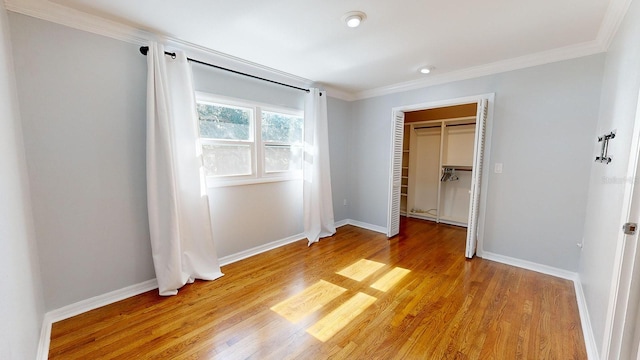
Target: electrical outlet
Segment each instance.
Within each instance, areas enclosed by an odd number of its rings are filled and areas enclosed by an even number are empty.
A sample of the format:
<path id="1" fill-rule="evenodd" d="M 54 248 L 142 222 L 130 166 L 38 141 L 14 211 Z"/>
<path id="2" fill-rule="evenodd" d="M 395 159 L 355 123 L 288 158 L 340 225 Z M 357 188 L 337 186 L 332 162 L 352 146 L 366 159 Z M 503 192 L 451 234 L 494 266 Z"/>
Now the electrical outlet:
<path id="1" fill-rule="evenodd" d="M 343 206 L 347 206 L 347 199 L 344 199 L 343 202 Z"/>
<path id="2" fill-rule="evenodd" d="M 502 173 L 503 171 L 503 163 L 495 163 L 494 168 L 494 172 L 497 173 Z"/>

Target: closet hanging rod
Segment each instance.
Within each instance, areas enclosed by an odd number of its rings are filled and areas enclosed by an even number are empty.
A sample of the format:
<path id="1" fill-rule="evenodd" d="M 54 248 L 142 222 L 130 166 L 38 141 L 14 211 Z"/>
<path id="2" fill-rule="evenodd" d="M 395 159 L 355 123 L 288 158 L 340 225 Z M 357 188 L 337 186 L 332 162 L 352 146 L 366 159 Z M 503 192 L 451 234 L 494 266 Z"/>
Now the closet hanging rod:
<path id="1" fill-rule="evenodd" d="M 191 58 L 187 58 L 188 61 L 211 67 L 251 78 L 264 81 L 283 86 L 299 90 L 301 91 L 310 92 L 310 90 L 303 88 L 280 82 L 260 77 L 242 72 L 235 70 L 212 64 Z M 149 50 L 149 46 L 143 46 L 139 49 L 142 54 L 146 56 Z M 165 55 L 171 56 L 172 58 L 176 58 L 176 53 L 169 52 L 165 51 Z M 322 93 L 319 94 L 322 96 Z"/>
<path id="2" fill-rule="evenodd" d="M 428 126 L 414 127 L 414 130 L 422 129 L 435 128 L 441 128 L 441 125 L 436 125 L 432 126 Z M 474 122 L 472 123 L 464 123 L 458 124 L 446 125 L 447 127 L 460 126 L 471 125 L 475 125 L 476 123 Z"/>

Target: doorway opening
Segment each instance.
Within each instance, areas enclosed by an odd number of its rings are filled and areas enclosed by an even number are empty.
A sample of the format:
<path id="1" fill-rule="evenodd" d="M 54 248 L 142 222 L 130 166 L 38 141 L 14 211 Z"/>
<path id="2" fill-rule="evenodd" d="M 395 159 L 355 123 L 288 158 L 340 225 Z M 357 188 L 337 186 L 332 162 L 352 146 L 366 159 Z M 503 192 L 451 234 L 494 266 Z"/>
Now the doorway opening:
<path id="1" fill-rule="evenodd" d="M 484 220 L 485 198 L 487 184 L 486 157 L 490 143 L 491 111 L 495 94 L 487 94 L 470 97 L 401 107 L 392 109 L 392 128 L 388 220 L 388 238 L 397 235 L 400 229 L 400 215 L 467 227 L 467 241 L 465 256 L 471 259 L 476 253 L 476 248 L 482 249 L 482 236 Z"/>

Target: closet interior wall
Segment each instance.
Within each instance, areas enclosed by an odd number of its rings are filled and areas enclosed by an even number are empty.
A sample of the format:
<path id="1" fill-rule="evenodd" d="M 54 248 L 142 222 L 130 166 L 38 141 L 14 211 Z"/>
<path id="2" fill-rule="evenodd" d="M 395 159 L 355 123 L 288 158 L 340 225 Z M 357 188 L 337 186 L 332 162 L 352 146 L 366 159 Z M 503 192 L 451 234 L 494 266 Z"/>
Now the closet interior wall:
<path id="1" fill-rule="evenodd" d="M 469 212 L 475 135 L 476 103 L 404 113 L 406 117 L 403 145 L 401 204 L 401 215 L 424 219 L 461 226 L 467 226 Z"/>

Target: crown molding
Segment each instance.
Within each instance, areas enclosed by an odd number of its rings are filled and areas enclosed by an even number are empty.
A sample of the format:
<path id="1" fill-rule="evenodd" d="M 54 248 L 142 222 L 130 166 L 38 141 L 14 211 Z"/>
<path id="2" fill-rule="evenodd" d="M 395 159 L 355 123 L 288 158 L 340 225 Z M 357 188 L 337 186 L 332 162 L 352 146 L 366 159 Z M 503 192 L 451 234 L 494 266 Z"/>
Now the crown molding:
<path id="1" fill-rule="evenodd" d="M 7 10 L 85 31 L 138 45 L 146 45 L 151 40 L 164 42 L 185 52 L 190 56 L 227 67 L 284 82 L 301 87 L 310 87 L 315 83 L 311 80 L 242 59 L 182 40 L 150 32 L 73 9 L 45 0 L 4 0 Z M 353 93 L 328 85 L 320 84 L 327 92 L 329 96 L 347 101 L 359 100 L 427 87 L 440 84 L 479 77 L 591 55 L 607 51 L 630 5 L 632 0 L 611 0 L 596 39 L 592 41 L 491 63 L 430 76 L 426 78 L 399 83 Z"/>
<path id="2" fill-rule="evenodd" d="M 624 19 L 632 0 L 610 0 L 608 7 L 602 22 L 596 40 L 528 55 L 450 72 L 422 79 L 395 84 L 363 91 L 354 94 L 354 100 L 358 100 L 412 90 L 459 80 L 463 80 L 541 65 L 600 53 L 608 50 L 620 25 Z"/>
<path id="3" fill-rule="evenodd" d="M 5 8 L 10 11 L 22 14 L 73 28 L 139 45 L 147 44 L 150 38 L 153 38 L 150 33 L 142 30 L 73 9 L 45 0 L 5 0 Z"/>
<path id="4" fill-rule="evenodd" d="M 360 100 L 375 97 L 422 88 L 435 85 L 456 81 L 464 80 L 536 66 L 595 54 L 604 52 L 601 45 L 595 41 L 588 42 L 554 49 L 533 54 L 472 67 L 427 77 L 422 79 L 409 81 L 355 93 L 356 100 Z"/>
<path id="5" fill-rule="evenodd" d="M 602 23 L 596 40 L 601 46 L 604 52 L 608 50 L 614 38 L 616 33 L 626 14 L 631 4 L 632 0 L 610 0 L 608 8 Z"/>
<path id="6" fill-rule="evenodd" d="M 301 87 L 309 87 L 313 81 L 220 52 L 182 40 L 136 28 L 119 22 L 109 20 L 45 0 L 4 0 L 7 10 L 84 31 L 138 45 L 146 45 L 151 41 L 160 41 L 165 43 L 167 47 L 172 47 L 184 51 L 189 57 L 193 57 L 203 61 L 212 62 L 224 67 L 228 67 L 238 71 L 244 72 Z"/>
<path id="7" fill-rule="evenodd" d="M 353 93 L 348 92 L 331 86 L 330 85 L 318 84 L 318 86 L 326 91 L 328 96 L 331 97 L 350 102 L 353 101 L 357 100 Z"/>

